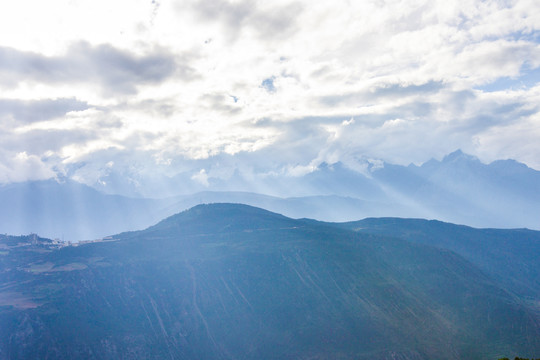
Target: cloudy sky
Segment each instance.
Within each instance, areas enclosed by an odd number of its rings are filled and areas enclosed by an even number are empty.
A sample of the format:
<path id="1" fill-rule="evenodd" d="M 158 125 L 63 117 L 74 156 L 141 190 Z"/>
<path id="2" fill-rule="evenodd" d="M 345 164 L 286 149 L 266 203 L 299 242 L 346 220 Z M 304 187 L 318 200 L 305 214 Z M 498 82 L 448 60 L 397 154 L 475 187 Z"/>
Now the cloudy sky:
<path id="1" fill-rule="evenodd" d="M 487 162 L 510 157 L 540 170 L 540 3 L 536 0 L 497 1 L 405 0 L 344 1 L 166 0 L 19 0 L 0 3 L 0 183 L 66 176 L 93 185 L 115 174 L 136 181 L 144 178 L 185 174 L 204 185 L 210 177 L 227 178 L 235 170 L 255 177 L 261 174 L 302 175 L 323 162 L 343 161 L 352 167 L 370 158 L 398 164 L 421 163 L 433 158 L 439 159 L 458 148 Z"/>

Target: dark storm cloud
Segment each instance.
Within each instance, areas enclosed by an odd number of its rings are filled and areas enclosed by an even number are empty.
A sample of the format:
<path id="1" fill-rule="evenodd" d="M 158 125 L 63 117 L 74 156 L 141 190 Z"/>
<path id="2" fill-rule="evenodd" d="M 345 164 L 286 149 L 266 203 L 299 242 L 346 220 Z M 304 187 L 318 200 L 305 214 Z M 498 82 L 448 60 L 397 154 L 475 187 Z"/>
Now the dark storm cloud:
<path id="1" fill-rule="evenodd" d="M 62 98 L 58 99 L 32 100 L 4 99 L 0 99 L 0 119 L 10 118 L 15 121 L 25 123 L 29 123 L 48 120 L 60 117 L 71 111 L 80 111 L 88 109 L 90 106 L 85 102 L 80 101 L 74 98 Z"/>
<path id="2" fill-rule="evenodd" d="M 92 46 L 85 42 L 80 42 L 69 47 L 67 52 L 62 56 L 46 56 L 37 53 L 20 51 L 12 48 L 0 47 L 0 83 L 7 86 L 13 86 L 22 81 L 32 81 L 48 83 L 64 83 L 97 82 L 105 92 L 130 94 L 137 93 L 137 86 L 144 84 L 157 84 L 176 74 L 184 80 L 188 80 L 196 76 L 194 70 L 187 64 L 183 63 L 170 53 L 164 50 L 155 50 L 151 53 L 141 56 L 119 49 L 107 44 Z"/>

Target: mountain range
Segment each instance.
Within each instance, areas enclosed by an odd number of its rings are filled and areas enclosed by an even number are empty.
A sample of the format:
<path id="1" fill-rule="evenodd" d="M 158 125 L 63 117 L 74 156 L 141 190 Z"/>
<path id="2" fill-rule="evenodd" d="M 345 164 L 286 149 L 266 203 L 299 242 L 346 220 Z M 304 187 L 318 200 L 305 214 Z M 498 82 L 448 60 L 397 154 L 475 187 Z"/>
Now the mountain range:
<path id="1" fill-rule="evenodd" d="M 33 235 L 0 237 L 0 359 L 50 358 L 141 359 L 161 358 L 182 359 L 435 359 L 495 359 L 505 356 L 537 356 L 540 352 L 540 305 L 539 286 L 540 232 L 527 230 L 482 230 L 435 221 L 387 218 L 371 219 L 345 223 L 329 223 L 306 219 L 293 219 L 258 208 L 237 204 L 200 205 L 170 217 L 142 231 L 125 232 L 96 242 L 75 244 L 70 246 Z"/>
<path id="2" fill-rule="evenodd" d="M 476 227 L 540 229 L 540 172 L 512 160 L 502 160 L 486 164 L 458 150 L 439 160 L 431 160 L 419 166 L 413 164 L 404 166 L 382 163 L 366 165 L 363 171 L 354 170 L 342 163 L 322 164 L 313 171 L 301 176 L 267 177 L 254 186 L 237 174 L 227 181 L 210 178 L 207 187 L 182 186 L 193 180 L 179 178 L 164 180 L 165 185 L 174 180 L 177 189 L 190 188 L 194 193 L 157 198 L 145 198 L 106 193 L 68 179 L 6 184 L 0 187 L 0 202 L 5 205 L 0 208 L 0 232 L 15 234 L 39 233 L 43 236 L 75 241 L 99 238 L 123 231 L 143 229 L 165 217 L 202 203 L 227 202 L 247 204 L 260 207 L 295 218 L 306 217 L 326 221 L 350 221 L 368 217 L 397 217 L 433 219 Z M 269 188 L 276 196 L 244 191 Z"/>

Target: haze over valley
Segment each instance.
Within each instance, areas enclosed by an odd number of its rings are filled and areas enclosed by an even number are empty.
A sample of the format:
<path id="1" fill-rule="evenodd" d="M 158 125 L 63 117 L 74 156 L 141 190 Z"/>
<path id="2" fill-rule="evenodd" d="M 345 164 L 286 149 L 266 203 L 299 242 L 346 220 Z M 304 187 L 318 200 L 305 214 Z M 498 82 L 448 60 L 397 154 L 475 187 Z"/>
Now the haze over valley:
<path id="1" fill-rule="evenodd" d="M 433 219 L 476 227 L 540 229 L 540 172 L 512 160 L 501 160 L 486 164 L 460 151 L 455 151 L 439 161 L 433 159 L 421 165 L 402 166 L 379 162 L 377 166 L 369 166 L 362 172 L 349 168 L 342 163 L 324 164 L 304 176 L 276 176 L 254 182 L 239 176 L 226 182 L 210 178 L 207 186 L 192 187 L 192 194 L 185 194 L 185 188 L 173 184 L 191 184 L 195 182 L 181 177 L 163 179 L 163 185 L 176 190 L 177 195 L 161 198 L 146 198 L 107 194 L 69 179 L 16 183 L 0 187 L 0 201 L 11 205 L 0 208 L 0 226 L 4 233 L 15 234 L 37 233 L 43 236 L 71 241 L 90 240 L 129 230 L 140 230 L 166 217 L 201 203 L 230 202 L 257 206 L 295 218 L 305 217 L 326 221 L 350 221 L 370 217 L 396 217 Z M 274 196 L 252 192 L 258 188 L 272 189 Z"/>

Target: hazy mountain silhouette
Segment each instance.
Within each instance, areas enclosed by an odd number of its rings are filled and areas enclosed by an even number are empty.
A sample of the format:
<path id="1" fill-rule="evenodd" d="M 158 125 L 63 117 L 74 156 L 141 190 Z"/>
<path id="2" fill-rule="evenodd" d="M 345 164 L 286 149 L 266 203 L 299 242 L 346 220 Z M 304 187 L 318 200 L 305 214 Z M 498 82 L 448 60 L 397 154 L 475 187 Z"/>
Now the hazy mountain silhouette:
<path id="1" fill-rule="evenodd" d="M 158 211 L 169 202 L 163 200 L 137 199 L 114 195 L 107 195 L 85 185 L 72 181 L 58 182 L 54 180 L 10 184 L 0 187 L 0 200 L 3 205 L 0 209 L 0 232 L 14 234 L 27 234 L 32 232 L 55 238 L 63 238 L 70 241 L 75 240 L 93 239 L 123 231 L 139 229 L 146 227 L 168 214 L 162 214 Z"/>
<path id="2" fill-rule="evenodd" d="M 143 229 L 166 217 L 199 204 L 221 202 L 243 203 L 268 209 L 285 214 L 291 217 L 307 217 L 332 221 L 352 220 L 368 216 L 384 216 L 396 209 L 396 205 L 366 201 L 355 198 L 331 195 L 327 196 L 314 196 L 291 198 L 282 198 L 246 192 L 204 192 L 162 199 L 153 199 L 131 198 L 118 195 L 103 194 L 88 186 L 71 181 L 60 183 L 54 180 L 11 184 L 0 188 L 0 200 L 6 206 L 0 207 L 0 233 L 19 234 L 39 233 L 44 236 L 72 241 L 95 239 L 123 231 Z"/>
<path id="3" fill-rule="evenodd" d="M 0 202 L 7 205 L 0 207 L 0 232 L 14 234 L 38 233 L 50 237 L 74 241 L 97 238 L 123 231 L 143 229 L 165 217 L 199 204 L 221 202 L 242 203 L 265 208 L 294 218 L 307 217 L 327 221 L 349 221 L 367 217 L 398 217 L 435 219 L 478 227 L 515 228 L 522 227 L 540 230 L 540 172 L 512 160 L 503 160 L 486 164 L 457 150 L 440 161 L 431 160 L 420 166 L 413 165 L 405 166 L 382 164 L 376 167 L 367 167 L 364 173 L 353 170 L 340 163 L 330 165 L 325 163 L 316 170 L 304 176 L 296 177 L 282 177 L 261 185 L 260 188 L 287 189 L 288 197 L 278 197 L 240 191 L 207 191 L 159 199 L 132 198 L 101 193 L 90 187 L 71 181 L 58 182 L 53 180 L 12 184 L 0 186 Z M 237 183 L 223 184 L 216 188 L 234 189 Z M 244 178 L 241 188 L 249 186 Z"/>
<path id="4" fill-rule="evenodd" d="M 411 165 L 407 167 L 387 165 L 373 172 L 374 179 L 401 196 L 406 197 L 423 208 L 429 215 L 418 214 L 409 216 L 433 218 L 480 227 L 519 227 L 540 228 L 540 172 L 512 160 L 496 161 L 490 164 L 483 164 L 477 159 L 458 150 L 448 155 L 441 161 L 431 160 L 420 166 Z"/>
<path id="5" fill-rule="evenodd" d="M 168 218 L 146 230 L 119 234 L 106 241 L 56 249 L 51 242 L 34 236 L 20 237 L 0 236 L 0 359 L 39 358 L 71 358 L 132 359 L 142 358 L 207 359 L 309 359 L 449 359 L 496 358 L 511 354 L 534 354 L 540 351 L 540 319 L 538 310 L 507 288 L 506 283 L 479 269 L 475 263 L 449 250 L 412 242 L 417 223 L 403 220 L 409 236 L 407 240 L 356 231 L 310 220 L 296 220 L 246 205 L 217 204 L 199 206 Z M 508 231 L 514 244 L 523 241 L 518 232 Z M 464 227 L 461 231 L 474 237 L 474 230 Z M 426 237 L 420 225 L 420 238 Z"/>
<path id="6" fill-rule="evenodd" d="M 258 188 L 274 189 L 281 196 L 265 203 L 251 195 L 246 196 L 239 192 L 229 195 L 226 201 L 244 203 L 264 207 L 294 217 L 309 217 L 329 221 L 344 221 L 366 217 L 408 217 L 434 219 L 477 227 L 522 228 L 540 229 L 540 172 L 512 160 L 501 160 L 486 164 L 458 150 L 439 160 L 433 159 L 419 166 L 413 164 L 405 166 L 382 163 L 376 165 L 364 164 L 362 172 L 354 170 L 339 162 L 332 164 L 323 163 L 314 171 L 302 176 L 292 177 L 284 176 L 266 179 Z M 218 194 L 215 201 L 206 191 L 206 202 L 215 202 L 225 195 Z M 239 189 L 249 188 L 244 178 Z M 235 189 L 234 182 L 229 184 L 227 190 Z M 217 186 L 217 190 L 226 188 Z"/>

